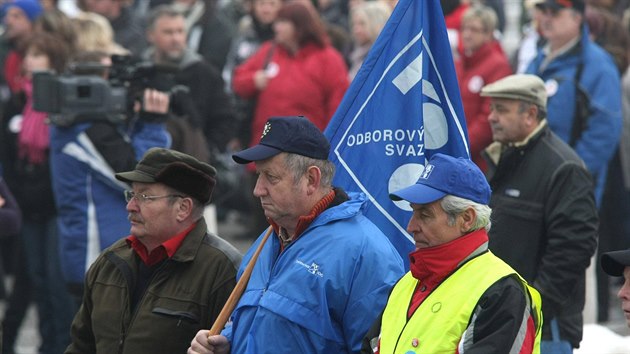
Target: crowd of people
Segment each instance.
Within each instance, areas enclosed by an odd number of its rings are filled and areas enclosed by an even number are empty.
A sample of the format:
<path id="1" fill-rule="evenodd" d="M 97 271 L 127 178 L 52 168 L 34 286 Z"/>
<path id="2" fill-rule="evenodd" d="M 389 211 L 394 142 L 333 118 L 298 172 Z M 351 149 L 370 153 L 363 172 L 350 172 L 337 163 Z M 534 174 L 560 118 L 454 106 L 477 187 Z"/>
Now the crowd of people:
<path id="1" fill-rule="evenodd" d="M 11 354 L 28 305 L 36 304 L 42 353 L 308 353 L 476 352 L 481 353 L 571 353 L 582 341 L 587 269 L 595 255 L 597 274 L 597 321 L 609 319 L 609 291 L 622 275 L 627 280 L 619 292 L 627 318 L 630 291 L 630 207 L 630 4 L 623 0 L 528 0 L 523 3 L 522 38 L 516 53 L 506 52 L 500 41 L 506 22 L 502 0 L 441 0 L 468 131 L 471 160 L 435 154 L 415 184 L 390 194 L 392 200 L 409 202 L 412 212 L 407 228 L 415 243 L 409 270 L 387 238 L 362 212 L 366 196 L 333 186 L 334 167 L 328 159 L 331 147 L 323 132 L 396 5 L 393 0 L 0 0 L 3 33 L 0 39 L 0 276 L 14 275 L 10 293 L 0 281 L 0 293 L 8 304 L 2 318 L 2 353 Z M 244 256 L 210 229 L 202 212 L 212 206 L 220 219 L 232 214 L 248 220 L 243 238 L 254 243 Z M 226 327 L 219 333 L 208 332 L 252 258 L 257 263 Z"/>

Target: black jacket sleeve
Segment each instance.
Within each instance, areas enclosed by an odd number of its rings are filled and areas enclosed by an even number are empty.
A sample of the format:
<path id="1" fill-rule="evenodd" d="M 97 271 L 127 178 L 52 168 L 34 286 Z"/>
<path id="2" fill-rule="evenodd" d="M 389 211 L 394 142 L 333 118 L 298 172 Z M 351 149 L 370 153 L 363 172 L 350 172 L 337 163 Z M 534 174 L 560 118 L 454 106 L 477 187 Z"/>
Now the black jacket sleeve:
<path id="1" fill-rule="evenodd" d="M 531 311 L 525 311 L 529 306 L 525 290 L 519 280 L 512 276 L 508 276 L 493 284 L 480 298 L 465 334 L 464 345 L 464 352 L 470 354 L 497 354 L 510 353 L 515 347 L 515 341 L 522 341 L 522 336 L 527 331 L 536 330 L 525 327 L 527 323 L 526 313 L 531 313 Z M 531 333 L 531 338 L 535 337 L 535 333 Z"/>
<path id="2" fill-rule="evenodd" d="M 94 122 L 86 131 L 87 135 L 108 164 L 116 172 L 120 172 L 132 170 L 136 164 L 135 153 L 131 142 L 127 140 L 117 127 L 106 122 Z"/>
<path id="3" fill-rule="evenodd" d="M 4 200 L 4 204 L 0 208 L 0 237 L 5 237 L 12 236 L 18 233 L 21 227 L 22 218 L 20 209 L 16 201 L 4 180 L 0 176 L 0 195 Z"/>
<path id="4" fill-rule="evenodd" d="M 541 261 L 537 276 L 532 283 L 539 290 L 542 296 L 544 317 L 551 318 L 555 316 L 554 310 L 558 308 L 575 294 L 576 286 L 582 282 L 584 277 L 584 270 L 589 266 L 591 258 L 597 248 L 598 215 L 593 194 L 593 187 L 591 178 L 586 169 L 575 163 L 567 163 L 556 171 L 547 191 L 548 197 L 545 205 L 547 245 Z"/>
<path id="5" fill-rule="evenodd" d="M 187 96 L 190 102 L 184 101 L 182 105 L 185 110 L 184 114 L 188 116 L 192 123 L 201 127 L 210 147 L 223 151 L 228 141 L 235 136 L 236 124 L 235 116 L 231 101 L 224 90 L 224 82 L 219 71 L 204 61 L 201 61 L 191 65 L 180 72 L 176 80 L 178 84 L 189 86 L 190 92 Z"/>

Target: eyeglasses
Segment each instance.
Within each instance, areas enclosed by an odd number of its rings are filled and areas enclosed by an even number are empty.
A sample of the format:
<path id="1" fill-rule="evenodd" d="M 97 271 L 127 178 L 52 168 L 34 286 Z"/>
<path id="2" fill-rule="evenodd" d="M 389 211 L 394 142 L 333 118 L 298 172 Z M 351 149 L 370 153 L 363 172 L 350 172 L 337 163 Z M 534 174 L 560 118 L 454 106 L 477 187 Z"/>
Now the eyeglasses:
<path id="1" fill-rule="evenodd" d="M 126 202 L 130 202 L 134 198 L 138 203 L 142 203 L 153 200 L 164 198 L 172 197 L 185 198 L 185 196 L 176 194 L 172 194 L 160 196 L 152 196 L 144 194 L 136 194 L 134 191 L 130 190 L 125 190 L 124 193 L 125 198 Z"/>

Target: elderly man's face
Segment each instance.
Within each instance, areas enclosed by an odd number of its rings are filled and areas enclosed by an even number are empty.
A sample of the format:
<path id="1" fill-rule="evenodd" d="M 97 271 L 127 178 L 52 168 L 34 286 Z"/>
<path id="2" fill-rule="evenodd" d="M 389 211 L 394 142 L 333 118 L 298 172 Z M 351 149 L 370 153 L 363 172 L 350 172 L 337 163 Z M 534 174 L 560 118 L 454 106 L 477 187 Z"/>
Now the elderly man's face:
<path id="1" fill-rule="evenodd" d="M 630 266 L 626 266 L 624 270 L 623 275 L 625 280 L 623 285 L 619 291 L 617 295 L 621 302 L 622 310 L 625 317 L 627 326 L 630 327 Z"/>
<path id="2" fill-rule="evenodd" d="M 258 176 L 257 182 L 253 194 L 260 200 L 266 216 L 282 227 L 289 229 L 293 229 L 297 224 L 299 217 L 306 214 L 310 211 L 310 206 L 304 204 L 304 199 L 307 194 L 307 186 L 308 182 L 305 176 L 296 181 L 293 175 L 285 165 L 285 158 L 286 154 L 282 153 L 266 160 L 256 162 L 256 169 Z"/>
<path id="3" fill-rule="evenodd" d="M 133 191 L 136 197 L 131 199 L 127 204 L 128 218 L 131 223 L 131 228 L 130 233 L 138 238 L 147 248 L 151 249 L 167 240 L 181 231 L 176 220 L 177 218 L 178 202 L 172 190 L 160 183 L 145 183 L 133 182 Z M 141 195 L 154 198 L 143 199 Z"/>
<path id="4" fill-rule="evenodd" d="M 440 204 L 440 200 L 427 204 L 417 204 L 411 203 L 413 213 L 407 227 L 407 231 L 412 234 L 415 242 L 416 249 L 434 247 L 451 241 L 463 235 L 460 228 L 458 219 L 451 225 L 449 222 L 447 213 L 443 210 Z"/>
<path id="5" fill-rule="evenodd" d="M 488 117 L 488 121 L 492 129 L 493 140 L 504 144 L 522 141 L 529 135 L 532 129 L 528 124 L 529 114 L 532 114 L 527 110 L 521 111 L 521 102 L 517 100 L 497 98 L 491 98 L 490 113 Z"/>
<path id="6" fill-rule="evenodd" d="M 155 48 L 159 56 L 168 60 L 179 60 L 182 56 L 187 46 L 186 41 L 186 36 L 185 21 L 183 16 L 162 16 L 156 20 L 153 27 L 148 34 L 148 40 Z"/>

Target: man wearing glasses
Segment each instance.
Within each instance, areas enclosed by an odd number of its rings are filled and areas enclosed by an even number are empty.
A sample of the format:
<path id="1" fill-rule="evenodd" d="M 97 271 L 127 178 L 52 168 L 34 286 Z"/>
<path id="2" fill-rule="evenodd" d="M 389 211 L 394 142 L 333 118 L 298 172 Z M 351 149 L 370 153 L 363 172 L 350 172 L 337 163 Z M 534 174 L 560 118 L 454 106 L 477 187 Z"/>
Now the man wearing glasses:
<path id="1" fill-rule="evenodd" d="M 72 324 L 72 343 L 64 353 L 183 353 L 198 330 L 212 325 L 236 283 L 235 278 L 241 256 L 237 250 L 219 237 L 207 233 L 207 227 L 203 215 L 204 206 L 209 203 L 216 180 L 216 170 L 211 166 L 183 153 L 163 148 L 153 148 L 148 151 L 133 171 L 117 173 L 116 178 L 131 185 L 131 190 L 125 191 L 128 216 L 131 223 L 130 235 L 104 250 L 87 272 L 83 302 Z"/>

